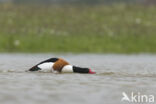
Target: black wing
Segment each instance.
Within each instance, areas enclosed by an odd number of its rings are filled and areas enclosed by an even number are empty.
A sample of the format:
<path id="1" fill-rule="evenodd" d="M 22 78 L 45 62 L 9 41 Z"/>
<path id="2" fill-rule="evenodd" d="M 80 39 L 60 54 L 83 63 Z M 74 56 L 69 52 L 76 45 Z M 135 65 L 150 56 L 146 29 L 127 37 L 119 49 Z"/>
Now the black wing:
<path id="1" fill-rule="evenodd" d="M 38 65 L 46 62 L 55 62 L 59 59 L 57 58 L 52 58 L 48 59 L 39 63 Z"/>
<path id="2" fill-rule="evenodd" d="M 39 65 L 46 62 L 55 62 L 59 59 L 57 58 L 52 58 L 48 59 L 44 61 L 43 61 L 29 69 L 29 71 L 35 71 L 42 70 L 37 66 Z"/>

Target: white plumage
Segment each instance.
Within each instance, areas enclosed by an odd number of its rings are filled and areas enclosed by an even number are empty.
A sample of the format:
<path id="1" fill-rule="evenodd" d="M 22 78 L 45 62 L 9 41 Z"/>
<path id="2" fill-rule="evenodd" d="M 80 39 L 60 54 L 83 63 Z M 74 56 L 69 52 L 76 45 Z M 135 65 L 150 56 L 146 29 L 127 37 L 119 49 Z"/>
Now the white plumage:
<path id="1" fill-rule="evenodd" d="M 40 64 L 38 66 L 41 70 L 42 71 L 44 72 L 53 71 L 53 64 L 55 63 L 51 62 L 48 62 Z"/>

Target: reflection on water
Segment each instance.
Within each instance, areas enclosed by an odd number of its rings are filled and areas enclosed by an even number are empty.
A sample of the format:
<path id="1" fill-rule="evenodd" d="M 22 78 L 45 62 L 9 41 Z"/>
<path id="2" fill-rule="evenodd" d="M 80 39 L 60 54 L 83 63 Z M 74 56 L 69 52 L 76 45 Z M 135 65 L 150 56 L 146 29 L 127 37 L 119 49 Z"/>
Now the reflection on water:
<path id="1" fill-rule="evenodd" d="M 156 83 L 155 85 L 156 77 L 156 55 L 112 55 L 80 54 L 76 55 L 72 54 L 61 55 L 51 54 L 0 54 L 0 100 L 2 104 L 44 104 L 42 103 L 51 104 L 126 104 L 126 102 L 121 102 L 122 92 L 130 93 L 131 92 L 140 92 L 143 94 L 151 94 L 156 95 Z M 84 74 L 58 74 L 38 72 L 24 72 L 33 65 L 41 61 L 51 57 L 62 57 L 68 61 L 72 64 L 87 67 L 89 66 L 98 73 L 94 75 Z"/>

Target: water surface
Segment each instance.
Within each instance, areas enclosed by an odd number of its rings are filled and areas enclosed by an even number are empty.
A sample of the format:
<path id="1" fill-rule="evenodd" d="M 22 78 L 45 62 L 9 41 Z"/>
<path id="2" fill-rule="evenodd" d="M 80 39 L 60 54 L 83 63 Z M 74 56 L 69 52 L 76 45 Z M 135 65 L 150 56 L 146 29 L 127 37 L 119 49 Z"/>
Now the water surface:
<path id="1" fill-rule="evenodd" d="M 149 55 L 145 54 L 139 55 L 125 55 L 103 54 L 67 54 L 63 55 L 49 54 L 0 54 L 0 100 L 1 104 L 131 104 L 133 103 L 121 102 L 122 92 L 126 92 L 129 96 L 132 92 L 139 93 L 149 95 L 156 95 L 156 55 Z M 41 61 L 53 57 L 60 57 L 65 59 L 72 64 L 78 66 L 89 67 L 98 73 L 93 75 L 87 74 L 55 74 L 47 72 L 46 73 L 40 72 L 24 72 L 28 69 L 35 64 Z"/>

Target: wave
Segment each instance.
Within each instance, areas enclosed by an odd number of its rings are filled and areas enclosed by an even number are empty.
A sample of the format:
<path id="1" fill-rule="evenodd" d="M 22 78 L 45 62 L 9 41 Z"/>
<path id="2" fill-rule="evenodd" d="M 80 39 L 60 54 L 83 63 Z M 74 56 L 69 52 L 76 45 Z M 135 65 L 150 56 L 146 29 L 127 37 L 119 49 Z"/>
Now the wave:
<path id="1" fill-rule="evenodd" d="M 102 73 L 98 73 L 98 75 L 103 76 L 114 76 L 121 77 L 119 76 L 124 77 L 156 77 L 156 73 L 132 73 L 118 72 L 100 72 Z"/>
<path id="2" fill-rule="evenodd" d="M 127 72 L 112 72 L 114 71 L 110 72 L 112 71 L 108 72 L 109 71 L 105 72 L 98 72 L 97 70 L 97 74 L 94 75 L 103 76 L 109 76 L 124 77 L 156 77 L 156 73 L 152 73 L 146 72 L 142 73 L 138 72 L 137 74 L 137 72 L 133 73 Z M 14 70 L 16 69 L 4 70 L 5 69 L 1 70 L 0 69 L 0 73 L 32 73 L 26 70 L 16 70 L 18 69 Z M 52 73 L 49 71 L 45 72 L 35 72 L 38 73 Z M 64 74 L 63 72 L 62 74 Z"/>

